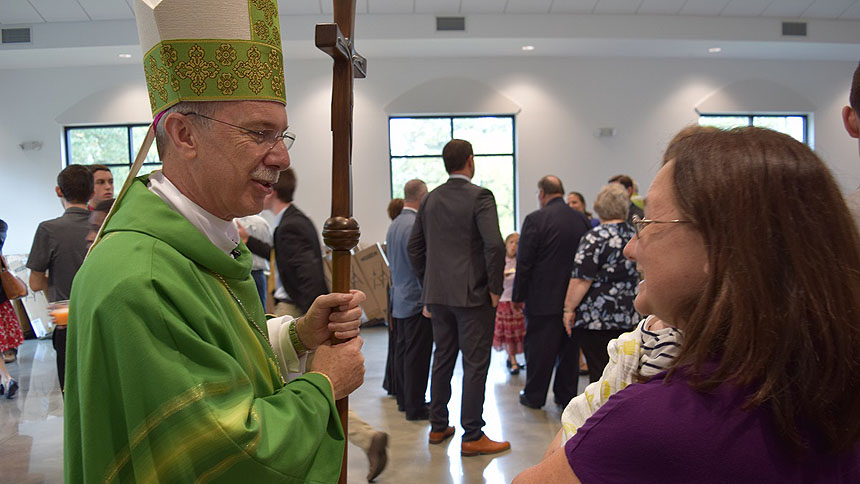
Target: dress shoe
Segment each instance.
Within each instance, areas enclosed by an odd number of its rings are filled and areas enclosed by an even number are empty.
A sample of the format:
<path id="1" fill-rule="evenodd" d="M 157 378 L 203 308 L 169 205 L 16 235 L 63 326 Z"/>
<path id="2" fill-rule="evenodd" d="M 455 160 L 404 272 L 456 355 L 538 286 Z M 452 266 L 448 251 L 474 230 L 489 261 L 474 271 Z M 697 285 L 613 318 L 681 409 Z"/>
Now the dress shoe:
<path id="1" fill-rule="evenodd" d="M 481 438 L 475 441 L 465 441 L 461 443 L 461 456 L 473 456 L 485 454 L 492 454 L 508 450 L 510 449 L 510 443 L 506 441 L 498 442 L 492 440 L 486 437 L 486 435 L 482 435 Z"/>
<path id="2" fill-rule="evenodd" d="M 0 385 L 0 395 L 4 395 L 5 391 L 5 388 L 3 384 L 1 382 Z"/>
<path id="3" fill-rule="evenodd" d="M 13 398 L 19 388 L 19 386 L 16 380 L 13 379 L 8 383 L 8 387 L 6 391 L 6 398 L 9 399 Z"/>
<path id="4" fill-rule="evenodd" d="M 387 448 L 388 434 L 384 432 L 376 432 L 371 441 L 367 454 L 369 464 L 369 468 L 366 481 L 371 482 L 384 470 L 387 463 Z"/>
<path id="5" fill-rule="evenodd" d="M 439 444 L 448 438 L 454 435 L 456 429 L 452 426 L 448 426 L 444 431 L 439 432 L 435 432 L 431 431 L 429 434 L 429 444 Z"/>
<path id="6" fill-rule="evenodd" d="M 519 394 L 519 402 L 520 404 L 529 408 L 535 409 L 539 409 L 543 406 L 542 405 L 538 405 L 533 403 L 529 401 L 524 392 L 525 391 L 521 391 Z"/>

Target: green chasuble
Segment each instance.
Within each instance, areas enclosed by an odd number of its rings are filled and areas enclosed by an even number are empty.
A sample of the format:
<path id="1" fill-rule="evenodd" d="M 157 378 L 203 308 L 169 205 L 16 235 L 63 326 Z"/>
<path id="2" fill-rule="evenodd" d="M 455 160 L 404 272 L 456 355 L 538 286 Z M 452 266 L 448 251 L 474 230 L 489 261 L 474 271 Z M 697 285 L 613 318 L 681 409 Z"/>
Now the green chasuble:
<path id="1" fill-rule="evenodd" d="M 69 321 L 65 403 L 65 483 L 120 483 L 334 483 L 338 479 L 345 440 L 335 407 L 331 387 L 324 375 L 310 373 L 283 385 L 271 348 L 244 312 L 265 332 L 266 320 L 251 274 L 251 254 L 243 243 L 237 260 L 216 247 L 188 221 L 146 188 L 147 176 L 135 181 L 105 228 L 105 236 L 80 269 L 73 283 Z M 235 299 L 216 274 L 221 276 L 235 295 Z"/>

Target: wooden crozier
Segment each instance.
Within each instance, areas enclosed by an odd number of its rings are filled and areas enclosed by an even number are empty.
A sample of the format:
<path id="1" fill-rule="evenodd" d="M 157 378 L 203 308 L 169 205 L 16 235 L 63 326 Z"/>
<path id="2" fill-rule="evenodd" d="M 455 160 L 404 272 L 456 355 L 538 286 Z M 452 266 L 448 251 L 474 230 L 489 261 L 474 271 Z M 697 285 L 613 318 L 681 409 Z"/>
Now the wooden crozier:
<path id="1" fill-rule="evenodd" d="M 357 246 L 360 235 L 359 224 L 352 216 L 352 189 L 351 166 L 353 96 L 353 78 L 365 78 L 366 60 L 355 51 L 353 36 L 356 4 L 356 0 L 333 0 L 334 23 L 316 24 L 315 45 L 334 59 L 331 116 L 331 127 L 333 140 L 332 163 L 332 204 L 331 217 L 325 222 L 322 234 L 325 243 L 332 251 L 332 292 L 345 293 L 350 291 L 350 251 Z M 344 431 L 348 433 L 348 396 L 335 402 Z M 347 484 L 347 451 L 345 445 L 339 484 Z M 341 342 L 333 337 L 333 343 Z"/>

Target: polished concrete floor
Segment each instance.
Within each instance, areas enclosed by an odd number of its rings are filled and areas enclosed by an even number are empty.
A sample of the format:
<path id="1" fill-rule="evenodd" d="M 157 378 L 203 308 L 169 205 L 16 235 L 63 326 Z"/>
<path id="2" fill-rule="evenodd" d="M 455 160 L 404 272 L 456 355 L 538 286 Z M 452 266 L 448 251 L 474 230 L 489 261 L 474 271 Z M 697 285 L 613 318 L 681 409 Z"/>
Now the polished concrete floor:
<path id="1" fill-rule="evenodd" d="M 350 397 L 350 407 L 377 429 L 389 433 L 389 464 L 375 482 L 405 484 L 428 483 L 507 483 L 522 470 L 538 461 L 559 427 L 560 410 L 551 404 L 540 410 L 532 410 L 518 404 L 518 393 L 525 381 L 525 373 L 513 377 L 506 372 L 504 353 L 494 352 L 486 388 L 484 418 L 487 424 L 483 431 L 491 438 L 510 440 L 512 450 L 494 456 L 460 457 L 459 405 L 462 371 L 458 362 L 452 383 L 453 393 L 450 406 L 451 424 L 457 426 L 457 435 L 440 445 L 427 445 L 429 423 L 407 421 L 397 409 L 395 401 L 382 388 L 387 347 L 387 330 L 383 327 L 362 329 L 367 372 L 364 385 Z M 8 367 L 21 386 L 19 393 L 12 401 L 0 396 L 0 484 L 62 483 L 62 432 L 63 404 L 56 377 L 55 354 L 49 341 L 28 340 L 19 349 L 19 360 Z M 348 483 L 366 483 L 367 459 L 357 446 L 349 445 Z M 580 379 L 580 392 L 585 388 L 587 381 L 584 377 Z"/>

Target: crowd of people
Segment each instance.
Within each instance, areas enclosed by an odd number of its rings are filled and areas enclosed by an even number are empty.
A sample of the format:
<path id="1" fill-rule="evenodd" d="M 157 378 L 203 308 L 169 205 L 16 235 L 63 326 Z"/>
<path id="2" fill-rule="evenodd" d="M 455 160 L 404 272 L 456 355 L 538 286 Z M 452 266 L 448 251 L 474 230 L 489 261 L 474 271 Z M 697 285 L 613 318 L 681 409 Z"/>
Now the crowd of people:
<path id="1" fill-rule="evenodd" d="M 565 191 L 561 178 L 548 174 L 537 181 L 539 209 L 525 217 L 520 233 L 501 237 L 494 193 L 473 183 L 475 160 L 470 142 L 454 138 L 441 151 L 448 180 L 431 191 L 421 179 L 407 182 L 402 201 L 392 203 L 386 243 L 391 272 L 391 385 L 407 420 L 429 420 L 428 445 L 441 445 L 457 433 L 448 411 L 455 361 L 463 359 L 460 454 L 465 457 L 509 451 L 510 443 L 484 433 L 483 410 L 492 349 L 504 351 L 510 373 L 527 372 L 519 403 L 534 410 L 544 407 L 552 380 L 554 403 L 564 409 L 557 434 L 542 460 L 518 475 L 514 483 L 641 482 L 859 482 L 860 473 L 860 359 L 860 231 L 850 212 L 860 192 L 844 199 L 829 169 L 807 146 L 777 132 L 753 127 L 725 130 L 693 126 L 682 131 L 669 143 L 642 209 L 630 176 L 614 175 L 596 196 L 591 214 L 581 193 Z M 59 174 L 56 190 L 66 212 L 39 225 L 27 264 L 32 290 L 45 290 L 51 302 L 69 301 L 69 325 L 54 331 L 60 387 L 65 391 L 64 468 L 66 482 L 336 482 L 347 438 L 334 404 L 364 383 L 359 291 L 327 294 L 318 231 L 293 201 L 297 181 L 288 152 L 296 136 L 288 131 L 284 92 L 274 82 L 235 91 L 178 80 L 169 99 L 160 85 L 150 85 L 155 138 L 163 169 L 135 179 L 115 201 L 109 169 L 71 165 Z M 264 49 L 277 60 L 281 45 L 258 33 L 277 23 L 277 9 L 263 11 L 256 2 L 223 2 L 220 18 L 243 28 L 211 27 L 206 42 L 221 34 L 218 62 L 231 62 L 227 49 Z M 167 14 L 138 15 L 142 47 L 153 56 L 147 69 L 173 69 L 171 50 L 202 42 Z M 370 482 L 385 468 L 387 437 L 352 413 L 348 438 L 368 453 Z M 843 119 L 850 136 L 860 136 L 860 66 Z M 0 307 L 0 351 L 19 345 L 22 336 L 8 325 L 5 299 Z M 12 399 L 19 386 L 0 362 L 0 392 Z M 273 228 L 248 218 L 266 208 L 276 216 Z M 580 350 L 588 366 L 589 385 L 579 393 Z M 263 312 L 270 293 L 276 317 Z"/>

